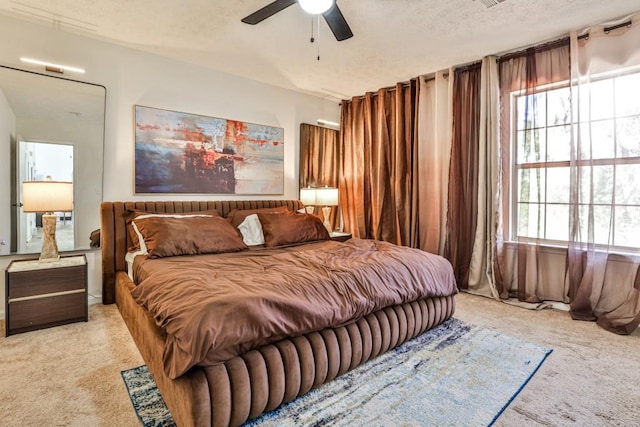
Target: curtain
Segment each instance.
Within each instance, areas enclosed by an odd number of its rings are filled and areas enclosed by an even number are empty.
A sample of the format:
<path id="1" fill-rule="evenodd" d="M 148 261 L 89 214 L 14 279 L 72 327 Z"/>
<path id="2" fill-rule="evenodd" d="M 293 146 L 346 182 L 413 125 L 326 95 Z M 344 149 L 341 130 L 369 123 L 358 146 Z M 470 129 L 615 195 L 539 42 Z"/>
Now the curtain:
<path id="1" fill-rule="evenodd" d="M 300 129 L 300 164 L 299 179 L 300 188 L 311 187 L 338 187 L 339 181 L 339 167 L 340 163 L 339 134 L 337 130 L 302 123 Z M 331 229 L 335 230 L 339 222 L 338 218 L 339 214 L 338 209 L 332 209 L 330 221 Z M 316 206 L 314 213 L 322 217 L 322 211 Z"/>
<path id="2" fill-rule="evenodd" d="M 469 271 L 477 222 L 478 202 L 478 168 L 480 120 L 480 94 L 481 64 L 477 63 L 467 67 L 456 69 L 454 73 L 452 100 L 453 116 L 452 144 L 449 171 L 447 227 L 447 234 L 444 251 L 444 256 L 451 262 L 459 288 L 467 290 L 469 283 Z"/>
<path id="3" fill-rule="evenodd" d="M 513 289 L 519 300 L 524 302 L 537 303 L 547 299 L 568 302 L 564 283 L 548 279 L 542 261 L 540 240 L 546 237 L 545 216 L 546 202 L 567 204 L 569 191 L 560 191 L 548 199 L 545 192 L 546 171 L 554 172 L 565 168 L 546 168 L 555 160 L 567 161 L 569 157 L 563 158 L 546 155 L 552 151 L 547 149 L 547 135 L 544 129 L 547 119 L 547 103 L 544 93 L 538 94 L 538 89 L 564 83 L 565 88 L 570 78 L 569 39 L 563 39 L 500 57 L 499 72 L 500 102 L 500 147 L 501 169 L 499 186 L 506 191 L 500 201 L 502 217 L 507 219 L 500 224 L 495 245 L 496 251 L 496 289 L 502 298 L 508 298 Z M 553 117 L 557 136 L 567 139 L 570 134 L 570 118 L 560 112 Z M 568 87 L 563 98 L 559 96 L 555 101 L 567 108 L 570 102 Z M 517 151 L 511 144 L 512 135 L 516 138 Z M 557 239 L 567 241 L 567 233 Z"/>
<path id="4" fill-rule="evenodd" d="M 631 333 L 640 323 L 640 264 L 637 252 L 640 229 L 640 197 L 637 192 L 640 167 L 640 103 L 637 96 L 640 79 L 640 15 L 621 23 L 610 23 L 591 28 L 581 36 L 573 32 L 570 37 L 500 58 L 501 152 L 502 173 L 499 186 L 505 190 L 511 188 L 510 196 L 504 195 L 501 208 L 505 220 L 496 240 L 497 263 L 496 284 L 501 297 L 514 292 L 520 301 L 535 303 L 547 300 L 568 302 L 573 319 L 594 320 L 607 330 L 618 333 Z M 559 260 L 563 261 L 565 273 L 563 278 L 555 274 L 561 266 Z"/>
<path id="5" fill-rule="evenodd" d="M 480 124 L 478 132 L 478 179 L 476 222 L 476 227 L 471 256 L 469 270 L 468 291 L 485 296 L 500 298 L 500 292 L 497 288 L 495 274 L 497 234 L 501 220 L 500 213 L 501 188 L 498 181 L 500 173 L 498 136 L 499 130 L 499 91 L 497 58 L 492 56 L 483 58 L 481 71 L 480 102 Z"/>
<path id="6" fill-rule="evenodd" d="M 571 90 L 574 122 L 570 158 L 570 239 L 568 255 L 568 274 L 571 314 L 574 319 L 587 320 L 597 319 L 598 324 L 609 331 L 624 334 L 632 333 L 640 323 L 640 277 L 637 255 L 624 255 L 620 250 L 621 246 L 638 246 L 637 241 L 640 235 L 640 197 L 633 189 L 638 188 L 640 165 L 637 160 L 640 155 L 640 102 L 637 95 L 640 82 L 640 14 L 618 21 L 588 28 L 588 37 L 579 38 L 575 31 L 571 35 L 572 67 L 573 76 Z"/>
<path id="7" fill-rule="evenodd" d="M 418 128 L 418 135 L 417 173 L 420 178 L 418 182 L 418 240 L 417 247 L 425 251 L 443 255 L 446 236 L 447 202 L 448 192 L 448 166 L 450 161 L 452 122 L 452 115 L 450 99 L 453 79 L 448 76 L 453 74 L 448 71 L 438 71 L 433 78 L 421 78 L 419 87 Z"/>
<path id="8" fill-rule="evenodd" d="M 340 159 L 340 198 L 345 231 L 351 232 L 354 237 L 377 239 L 408 246 L 418 245 L 417 224 L 417 188 L 416 158 L 418 82 L 413 80 L 406 84 L 398 83 L 393 89 L 383 88 L 375 94 L 370 93 L 343 102 L 341 110 Z"/>

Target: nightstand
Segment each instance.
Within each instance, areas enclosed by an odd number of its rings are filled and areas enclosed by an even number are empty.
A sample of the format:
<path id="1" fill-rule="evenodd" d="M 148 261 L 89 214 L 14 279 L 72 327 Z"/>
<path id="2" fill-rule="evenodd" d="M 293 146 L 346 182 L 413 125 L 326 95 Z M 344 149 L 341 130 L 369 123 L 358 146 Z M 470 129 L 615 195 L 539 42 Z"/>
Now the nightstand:
<path id="1" fill-rule="evenodd" d="M 344 242 L 350 239 L 351 239 L 352 235 L 351 233 L 337 232 L 331 232 L 330 235 L 331 240 L 334 241 Z"/>
<path id="2" fill-rule="evenodd" d="M 6 270 L 5 276 L 6 300 L 6 336 L 80 321 L 88 321 L 87 264 L 85 255 L 75 256 L 61 257 L 59 261 L 47 262 L 41 262 L 37 260 L 17 260 L 10 263 Z"/>

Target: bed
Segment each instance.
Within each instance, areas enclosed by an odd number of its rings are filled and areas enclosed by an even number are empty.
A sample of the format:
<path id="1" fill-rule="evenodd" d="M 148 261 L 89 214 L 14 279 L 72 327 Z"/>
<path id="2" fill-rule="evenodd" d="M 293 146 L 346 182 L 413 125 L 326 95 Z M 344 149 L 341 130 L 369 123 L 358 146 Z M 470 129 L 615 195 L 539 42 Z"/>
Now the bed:
<path id="1" fill-rule="evenodd" d="M 353 239 L 344 243 L 324 240 L 297 245 L 216 254 L 170 257 L 148 260 L 143 255 L 127 268 L 127 253 L 132 250 L 132 239 L 127 224 L 127 211 L 184 214 L 215 211 L 223 218 L 235 210 L 256 210 L 285 207 L 293 213 L 304 206 L 297 200 L 173 202 L 103 202 L 101 206 L 101 236 L 103 275 L 103 303 L 116 303 L 126 324 L 168 407 L 178 426 L 236 426 L 293 399 L 441 323 L 453 315 L 457 290 L 450 266 L 438 257 L 380 242 Z M 212 346 L 200 346 L 193 352 L 200 356 L 178 357 L 195 332 L 188 327 L 172 323 L 184 313 L 186 307 L 202 305 L 205 313 L 223 313 L 219 309 L 206 311 L 209 305 L 196 303 L 203 299 L 199 285 L 185 292 L 196 297 L 188 302 L 178 300 L 175 313 L 155 305 L 159 292 L 174 295 L 186 286 L 206 281 L 207 271 L 215 271 L 217 288 L 229 281 L 224 296 L 234 292 L 242 266 L 246 266 L 247 276 L 253 271 L 264 272 L 260 287 L 272 289 L 274 278 L 281 277 L 282 293 L 303 294 L 301 301 L 294 302 L 288 297 L 266 304 L 259 298 L 249 297 L 250 304 L 233 293 L 225 302 L 237 301 L 243 309 L 230 309 L 230 313 L 250 313 L 236 318 L 223 314 L 218 315 L 228 323 L 214 331 L 197 332 L 207 339 L 226 344 L 214 351 Z M 417 285 L 401 286 L 401 290 L 387 288 L 386 283 L 396 274 L 376 270 L 368 274 L 384 278 L 374 287 L 367 277 L 358 277 L 361 295 L 345 297 L 347 301 L 356 301 L 352 310 L 343 297 L 345 283 L 355 280 L 347 270 L 360 271 L 355 265 L 365 259 L 374 263 L 378 252 L 388 252 L 392 258 L 419 257 L 425 256 L 424 265 L 439 265 L 432 268 L 417 267 L 409 271 L 410 281 L 416 281 Z M 319 271 L 311 276 L 324 278 L 316 284 L 307 283 L 303 289 L 318 290 L 302 292 L 294 287 L 308 279 L 303 272 L 289 275 L 289 268 L 278 271 L 283 262 L 301 263 L 301 271 L 310 270 L 309 263 L 318 265 Z M 248 327 L 242 323 L 260 317 L 260 306 L 268 308 L 263 323 L 267 326 Z M 341 283 L 335 296 L 325 292 L 325 287 L 332 281 Z M 371 292 L 382 295 L 378 301 L 368 302 L 364 296 Z M 250 330 L 244 341 L 232 342 L 240 332 Z M 268 330 L 269 336 L 250 335 L 254 329 Z M 278 317 L 284 313 L 303 320 L 294 322 Z M 165 281 L 171 271 L 180 271 L 173 279 Z M 348 268 L 340 267 L 343 258 L 350 263 Z M 231 279 L 224 275 L 227 268 L 234 273 Z M 242 284 L 240 295 L 251 287 Z M 318 294 L 321 302 L 309 304 Z M 308 312 L 303 317 L 296 309 Z"/>

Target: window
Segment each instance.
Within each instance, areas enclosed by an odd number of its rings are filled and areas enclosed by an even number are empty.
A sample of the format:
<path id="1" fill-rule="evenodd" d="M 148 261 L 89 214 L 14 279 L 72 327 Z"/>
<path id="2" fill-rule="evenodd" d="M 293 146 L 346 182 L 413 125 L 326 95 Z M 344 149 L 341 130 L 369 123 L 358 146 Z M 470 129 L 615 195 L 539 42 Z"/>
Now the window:
<path id="1" fill-rule="evenodd" d="M 576 155 L 580 180 L 580 240 L 589 242 L 587 220 L 589 201 L 593 200 L 594 243 L 640 249 L 640 96 L 640 73 L 634 73 L 594 81 L 583 87 L 590 96 L 580 96 L 580 106 L 571 114 L 571 90 L 568 86 L 543 89 L 532 95 L 513 94 L 514 123 L 515 129 L 512 137 L 513 157 L 513 199 L 512 238 L 545 240 L 551 243 L 565 243 L 569 240 L 570 224 L 570 164 L 572 127 L 581 134 L 581 150 Z"/>

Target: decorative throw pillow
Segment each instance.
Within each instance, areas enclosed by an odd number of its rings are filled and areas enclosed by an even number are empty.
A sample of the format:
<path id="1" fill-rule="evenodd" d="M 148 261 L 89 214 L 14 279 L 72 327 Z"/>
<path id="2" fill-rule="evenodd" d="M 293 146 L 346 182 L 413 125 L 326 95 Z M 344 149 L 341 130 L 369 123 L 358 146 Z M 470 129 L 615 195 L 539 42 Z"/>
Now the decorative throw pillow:
<path id="1" fill-rule="evenodd" d="M 235 209 L 229 212 L 226 217 L 227 217 L 236 228 L 244 221 L 246 217 L 253 214 L 262 213 L 290 213 L 291 211 L 288 207 L 284 206 L 280 206 L 280 207 L 250 209 L 239 210 Z"/>
<path id="2" fill-rule="evenodd" d="M 264 245 L 264 237 L 262 228 L 261 223 L 256 213 L 247 216 L 241 224 L 237 227 L 241 234 L 244 242 L 246 245 L 251 246 Z"/>
<path id="3" fill-rule="evenodd" d="M 312 214 L 301 214 L 297 213 L 281 214 L 257 213 L 262 226 L 265 242 L 265 246 L 270 247 L 282 246 L 330 239 L 329 233 L 319 218 Z"/>
<path id="4" fill-rule="evenodd" d="M 218 216 L 197 215 L 187 216 L 177 216 L 155 215 L 139 215 L 133 222 L 140 235 L 140 241 L 144 243 L 149 258 L 157 258 L 173 256 L 215 253 L 235 252 L 247 249 L 238 230 L 225 219 Z"/>
<path id="5" fill-rule="evenodd" d="M 146 255 L 146 250 L 143 250 L 143 241 L 141 242 L 139 238 L 139 232 L 134 228 L 133 221 L 141 215 L 154 215 L 160 217 L 172 217 L 176 218 L 185 217 L 196 216 L 220 217 L 220 214 L 215 210 L 197 211 L 186 213 L 164 213 L 151 211 L 133 210 L 127 210 L 124 214 L 128 237 L 128 252 L 139 251 Z"/>

